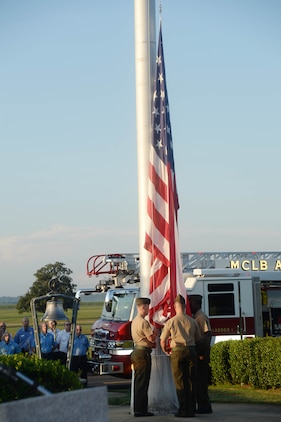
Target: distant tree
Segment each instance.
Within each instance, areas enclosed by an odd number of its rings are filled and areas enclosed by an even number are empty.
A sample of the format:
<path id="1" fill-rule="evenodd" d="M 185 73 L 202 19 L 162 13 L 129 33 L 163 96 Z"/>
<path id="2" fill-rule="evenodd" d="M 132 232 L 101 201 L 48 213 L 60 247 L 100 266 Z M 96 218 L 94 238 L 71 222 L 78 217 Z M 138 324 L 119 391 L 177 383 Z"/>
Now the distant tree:
<path id="1" fill-rule="evenodd" d="M 74 290 L 77 285 L 73 283 L 70 274 L 72 274 L 71 270 L 65 267 L 65 263 L 57 262 L 53 264 L 48 264 L 38 270 L 34 275 L 36 280 L 24 296 L 20 296 L 16 306 L 19 313 L 30 312 L 30 302 L 32 298 L 44 296 L 48 294 L 52 298 L 52 292 L 55 293 L 65 294 L 74 297 Z M 40 312 L 45 312 L 46 304 L 46 300 L 36 302 L 36 310 Z M 62 299 L 64 311 L 73 307 L 73 300 Z"/>

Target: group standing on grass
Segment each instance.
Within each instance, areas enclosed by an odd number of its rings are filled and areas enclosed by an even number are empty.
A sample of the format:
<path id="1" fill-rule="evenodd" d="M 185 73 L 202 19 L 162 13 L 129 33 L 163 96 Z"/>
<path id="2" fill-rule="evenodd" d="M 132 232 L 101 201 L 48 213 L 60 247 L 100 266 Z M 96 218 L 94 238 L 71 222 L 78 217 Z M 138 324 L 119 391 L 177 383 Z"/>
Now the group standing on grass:
<path id="1" fill-rule="evenodd" d="M 165 323 L 160 336 L 160 344 L 164 353 L 170 357 L 171 367 L 179 405 L 175 417 L 194 417 L 196 413 L 211 413 L 212 409 L 208 394 L 209 366 L 211 331 L 209 319 L 201 310 L 202 297 L 198 295 L 189 296 L 191 310 L 193 315 L 189 316 L 185 313 L 186 305 L 186 299 L 179 294 L 174 302 L 175 315 Z M 131 355 L 131 360 L 134 368 L 133 403 L 135 417 L 153 416 L 153 413 L 148 411 L 148 391 L 151 369 L 151 354 L 158 333 L 157 329 L 153 329 L 145 317 L 148 315 L 150 298 L 138 298 L 136 302 L 138 313 L 132 322 L 131 331 L 134 344 L 134 349 Z"/>
<path id="2" fill-rule="evenodd" d="M 48 325 L 46 321 L 41 322 L 40 327 L 39 339 L 40 343 L 41 357 L 48 360 L 54 360 L 59 359 L 62 364 L 66 366 L 67 360 L 67 354 L 69 346 L 70 333 L 71 329 L 71 322 L 67 320 L 64 325 L 64 330 L 58 330 L 56 321 L 52 320 Z M 34 329 L 29 326 L 29 319 L 25 316 L 22 320 L 22 327 L 16 333 L 13 339 L 10 333 L 6 331 L 6 322 L 0 322 L 0 355 L 9 355 L 21 353 L 31 355 L 36 352 L 36 346 L 34 333 Z M 75 333 L 73 341 L 73 345 L 72 356 L 70 364 L 70 369 L 75 372 L 80 373 L 80 377 L 83 381 L 85 387 L 87 384 L 87 374 L 88 370 L 87 363 L 87 354 L 89 346 L 89 341 L 86 335 L 82 334 L 82 328 L 80 324 L 75 327 Z"/>

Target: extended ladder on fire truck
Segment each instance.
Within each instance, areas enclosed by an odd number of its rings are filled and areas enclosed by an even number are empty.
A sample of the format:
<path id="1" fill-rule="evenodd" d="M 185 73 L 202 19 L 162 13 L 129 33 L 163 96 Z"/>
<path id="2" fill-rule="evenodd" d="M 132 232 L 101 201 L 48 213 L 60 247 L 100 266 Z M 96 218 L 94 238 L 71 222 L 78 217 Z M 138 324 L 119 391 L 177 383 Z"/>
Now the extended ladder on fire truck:
<path id="1" fill-rule="evenodd" d="M 223 268 L 230 268 L 230 263 L 232 262 L 246 262 L 244 261 L 254 262 L 263 260 L 267 262 L 281 260 L 281 252 L 188 252 L 184 253 L 181 253 L 182 263 L 182 269 L 184 273 L 192 272 L 194 269 Z M 114 276 L 119 274 L 128 275 L 138 275 L 140 266 L 139 254 L 133 253 L 115 253 L 113 254 L 105 254 L 95 255 L 89 258 L 87 262 L 87 274 L 88 276 L 105 274 Z"/>
<path id="2" fill-rule="evenodd" d="M 110 285 L 114 284 L 115 287 L 120 287 L 127 283 L 130 284 L 139 282 L 139 267 L 140 267 L 138 254 L 119 254 L 116 253 L 112 254 L 105 254 L 95 255 L 89 258 L 87 262 L 87 266 L 86 270 L 89 277 L 93 276 L 108 275 L 110 278 L 107 280 L 100 280 L 96 290 L 106 291 Z"/>
<path id="3" fill-rule="evenodd" d="M 190 252 L 181 254 L 182 260 L 182 264 L 183 272 L 187 273 L 196 268 L 202 269 L 219 268 L 231 268 L 231 262 L 239 263 L 247 261 L 252 262 L 262 261 L 271 262 L 275 262 L 281 259 L 281 252 Z"/>

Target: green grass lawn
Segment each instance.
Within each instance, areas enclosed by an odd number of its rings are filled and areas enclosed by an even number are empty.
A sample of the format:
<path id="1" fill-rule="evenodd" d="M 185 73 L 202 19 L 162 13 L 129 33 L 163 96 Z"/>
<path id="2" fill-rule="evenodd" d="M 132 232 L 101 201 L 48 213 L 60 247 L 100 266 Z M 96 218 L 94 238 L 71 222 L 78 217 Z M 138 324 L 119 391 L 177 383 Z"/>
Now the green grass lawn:
<path id="1" fill-rule="evenodd" d="M 210 398 L 212 402 L 231 403 L 237 403 L 268 404 L 281 405 L 281 389 L 272 389 L 266 390 L 256 389 L 250 386 L 229 385 L 219 385 L 217 386 L 209 386 L 209 392 Z"/>

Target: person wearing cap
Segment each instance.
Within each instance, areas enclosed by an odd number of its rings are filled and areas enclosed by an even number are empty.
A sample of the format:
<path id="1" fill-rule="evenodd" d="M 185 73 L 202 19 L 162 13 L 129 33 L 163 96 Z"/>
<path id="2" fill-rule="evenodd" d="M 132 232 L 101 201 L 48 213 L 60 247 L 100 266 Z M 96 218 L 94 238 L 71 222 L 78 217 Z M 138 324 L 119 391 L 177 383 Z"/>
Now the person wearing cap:
<path id="1" fill-rule="evenodd" d="M 196 394 L 197 408 L 196 413 L 202 414 L 207 413 L 212 413 L 212 408 L 209 397 L 208 393 L 209 377 L 210 370 L 209 366 L 210 358 L 210 345 L 212 333 L 209 319 L 201 309 L 202 303 L 202 295 L 189 295 L 189 300 L 192 314 L 199 327 L 201 335 L 200 340 L 196 343 L 197 359 L 197 387 Z"/>
<path id="2" fill-rule="evenodd" d="M 157 334 L 157 330 L 153 329 L 145 317 L 148 316 L 150 300 L 149 298 L 137 298 L 136 301 L 137 309 L 138 313 L 132 322 L 131 329 L 132 338 L 134 343 L 134 349 L 131 355 L 131 359 L 134 369 L 134 417 L 153 416 L 153 413 L 148 412 L 148 390 L 151 371 L 151 350 L 156 346 L 155 341 Z"/>
<path id="3" fill-rule="evenodd" d="M 196 361 L 197 359 L 195 345 L 200 338 L 200 331 L 196 321 L 185 313 L 186 306 L 184 296 L 178 295 L 175 300 L 174 306 L 176 315 L 167 321 L 164 326 L 160 339 L 161 347 L 164 353 L 170 356 L 171 362 L 171 367 L 179 404 L 179 408 L 175 415 L 178 417 L 191 417 L 195 416 L 196 404 L 196 387 L 195 383 L 196 377 Z M 167 341 L 170 337 L 170 341 L 171 353 L 168 348 Z"/>

